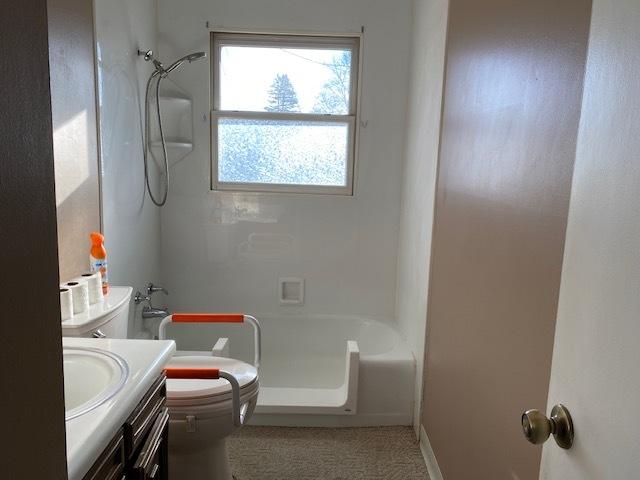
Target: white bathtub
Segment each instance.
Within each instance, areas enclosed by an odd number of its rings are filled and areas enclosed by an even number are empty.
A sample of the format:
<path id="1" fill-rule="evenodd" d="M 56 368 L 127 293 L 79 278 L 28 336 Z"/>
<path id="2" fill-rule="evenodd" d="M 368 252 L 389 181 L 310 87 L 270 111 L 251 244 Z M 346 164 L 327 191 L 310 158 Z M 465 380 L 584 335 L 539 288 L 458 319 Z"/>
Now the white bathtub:
<path id="1" fill-rule="evenodd" d="M 262 365 L 260 371 L 260 394 L 252 423 L 264 425 L 345 426 L 411 425 L 412 418 L 415 360 L 393 324 L 360 317 L 319 315 L 290 317 L 258 316 L 262 329 Z M 177 339 L 179 350 L 210 350 L 218 338 L 229 338 L 229 356 L 251 362 L 253 357 L 251 329 L 237 325 L 170 326 L 168 335 Z"/>

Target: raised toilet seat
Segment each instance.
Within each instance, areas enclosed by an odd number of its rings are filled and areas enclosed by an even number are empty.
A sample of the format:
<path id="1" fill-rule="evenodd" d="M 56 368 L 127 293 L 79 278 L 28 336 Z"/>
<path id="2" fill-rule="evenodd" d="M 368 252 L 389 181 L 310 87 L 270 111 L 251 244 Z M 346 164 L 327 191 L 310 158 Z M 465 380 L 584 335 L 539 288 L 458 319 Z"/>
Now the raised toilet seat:
<path id="1" fill-rule="evenodd" d="M 167 379 L 167 405 L 169 412 L 169 480 L 232 480 L 225 439 L 243 425 L 251 416 L 256 406 L 259 389 L 258 367 L 229 357 L 199 356 L 175 356 L 165 368 Z M 256 365 L 260 362 L 260 332 L 258 322 L 252 317 L 251 323 L 256 327 Z M 230 315 L 196 315 L 197 323 L 206 318 L 221 322 Z M 160 338 L 164 338 L 164 327 L 172 320 L 170 315 L 161 323 Z M 180 323 L 187 323 L 188 315 L 180 315 Z M 234 321 L 238 321 L 235 316 L 231 316 Z"/>
<path id="2" fill-rule="evenodd" d="M 234 418 L 232 388 L 229 382 L 223 379 L 167 379 L 167 405 L 169 409 L 169 479 L 174 480 L 228 480 L 232 478 L 227 455 L 225 439 L 241 426 L 236 423 L 243 423 L 250 418 L 256 405 L 259 388 L 258 373 L 256 367 L 240 361 L 221 357 L 196 357 L 174 357 L 167 366 L 168 372 L 172 369 L 186 370 L 215 368 L 232 375 L 238 380 L 239 388 L 240 421 Z"/>

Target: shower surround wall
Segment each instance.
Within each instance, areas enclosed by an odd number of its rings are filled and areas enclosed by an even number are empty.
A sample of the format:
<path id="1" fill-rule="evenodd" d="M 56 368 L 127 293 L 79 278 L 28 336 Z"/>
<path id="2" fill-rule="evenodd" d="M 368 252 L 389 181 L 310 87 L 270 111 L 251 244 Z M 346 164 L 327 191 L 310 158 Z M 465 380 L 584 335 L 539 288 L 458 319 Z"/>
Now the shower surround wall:
<path id="1" fill-rule="evenodd" d="M 146 281 L 160 279 L 159 259 L 160 227 L 160 212 L 145 195 L 142 153 L 142 119 L 144 92 L 146 81 L 153 67 L 137 55 L 138 48 L 155 49 L 156 39 L 156 0 L 95 0 L 95 34 L 97 42 L 98 78 L 103 216 L 104 230 L 109 258 L 109 277 L 111 285 L 129 285 L 141 291 Z M 128 336 L 135 336 L 140 327 L 132 319 L 140 317 L 132 305 Z"/>
<path id="2" fill-rule="evenodd" d="M 311 195 L 210 192 L 210 61 L 193 63 L 171 75 L 172 79 L 194 98 L 194 151 L 171 170 L 171 187 L 167 206 L 162 211 L 162 242 L 163 280 L 171 293 L 168 299 L 171 308 L 182 310 L 248 311 L 253 313 L 302 314 L 325 313 L 360 314 L 391 319 L 394 315 L 401 179 L 411 21 L 410 1 L 364 0 L 242 0 L 228 1 L 190 0 L 181 2 L 158 0 L 160 57 L 168 62 L 193 50 L 210 52 L 208 22 L 211 30 L 240 28 L 251 31 L 284 32 L 359 33 L 364 24 L 361 120 L 369 123 L 360 132 L 354 197 Z M 278 299 L 278 277 L 304 277 L 306 289 L 304 306 L 280 306 Z"/>
<path id="3" fill-rule="evenodd" d="M 416 360 L 416 371 L 414 413 L 414 426 L 418 434 L 421 405 L 423 366 L 427 312 L 428 281 L 430 258 L 440 128 L 445 52 L 448 0 L 414 0 L 413 5 L 413 32 L 407 125 L 406 147 L 404 163 L 398 261 L 396 316 L 400 329 L 405 335 Z"/>

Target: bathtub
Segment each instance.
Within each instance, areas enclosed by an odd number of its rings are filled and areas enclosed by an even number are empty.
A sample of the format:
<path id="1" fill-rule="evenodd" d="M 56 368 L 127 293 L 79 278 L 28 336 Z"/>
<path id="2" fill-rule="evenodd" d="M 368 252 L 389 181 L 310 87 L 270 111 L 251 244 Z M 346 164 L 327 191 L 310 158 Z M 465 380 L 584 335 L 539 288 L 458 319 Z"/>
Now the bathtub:
<path id="1" fill-rule="evenodd" d="M 262 363 L 260 371 L 260 392 L 256 409 L 251 423 L 259 425 L 302 426 L 355 426 L 410 425 L 412 421 L 414 390 L 415 361 L 408 347 L 399 334 L 393 323 L 354 316 L 316 315 L 312 316 L 257 316 L 262 326 Z M 253 339 L 251 329 L 238 325 L 191 325 L 187 326 L 170 326 L 167 331 L 169 337 L 176 339 L 179 351 L 214 350 L 214 354 L 228 356 L 249 362 L 253 360 Z"/>

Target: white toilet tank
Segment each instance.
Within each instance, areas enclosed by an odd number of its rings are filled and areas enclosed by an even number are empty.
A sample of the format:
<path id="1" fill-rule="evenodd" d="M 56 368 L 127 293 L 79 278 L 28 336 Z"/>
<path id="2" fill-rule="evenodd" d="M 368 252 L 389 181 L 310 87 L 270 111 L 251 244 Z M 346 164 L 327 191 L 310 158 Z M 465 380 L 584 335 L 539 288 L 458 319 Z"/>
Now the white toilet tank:
<path id="1" fill-rule="evenodd" d="M 110 286 L 108 294 L 104 296 L 104 301 L 90 306 L 89 310 L 78 314 L 74 314 L 72 318 L 62 322 L 62 335 L 68 337 L 100 337 L 103 335 L 109 338 L 127 338 L 127 332 L 130 300 L 133 291 L 132 287 L 126 287 Z"/>

